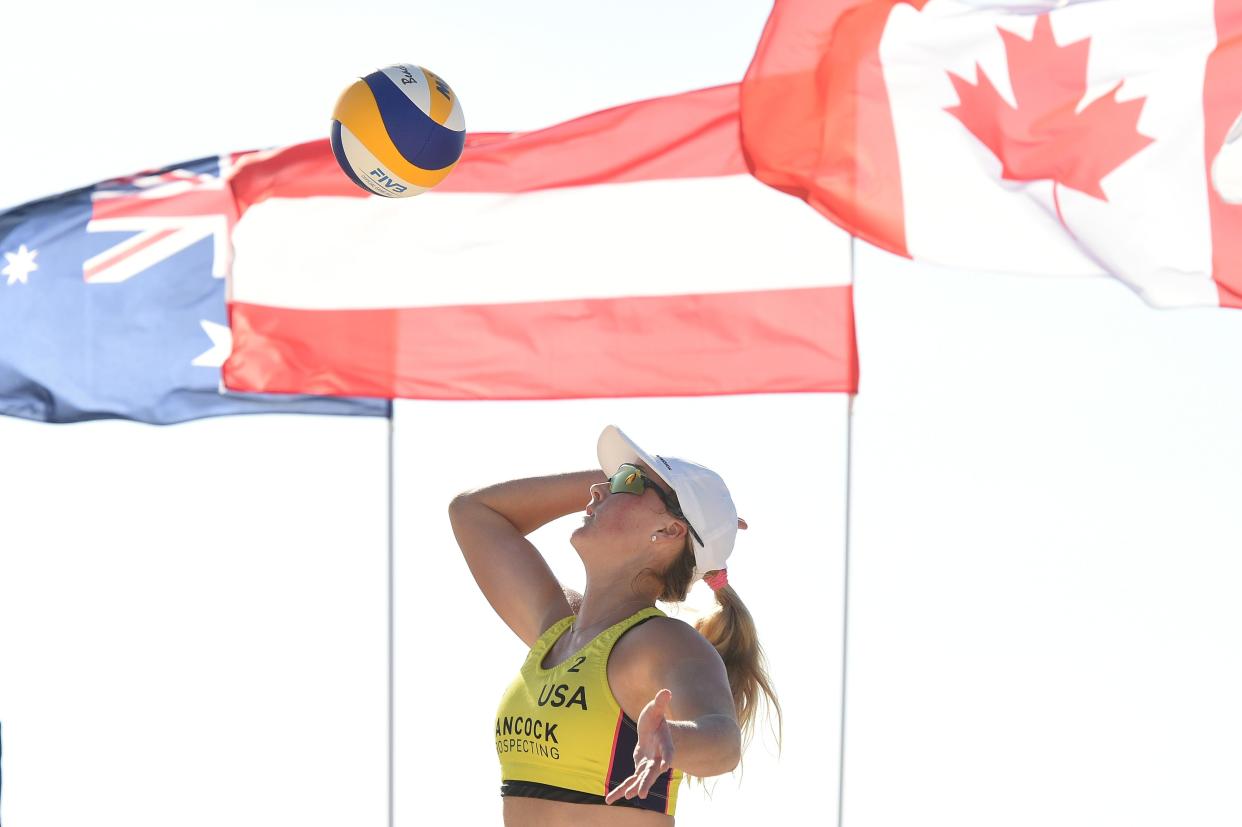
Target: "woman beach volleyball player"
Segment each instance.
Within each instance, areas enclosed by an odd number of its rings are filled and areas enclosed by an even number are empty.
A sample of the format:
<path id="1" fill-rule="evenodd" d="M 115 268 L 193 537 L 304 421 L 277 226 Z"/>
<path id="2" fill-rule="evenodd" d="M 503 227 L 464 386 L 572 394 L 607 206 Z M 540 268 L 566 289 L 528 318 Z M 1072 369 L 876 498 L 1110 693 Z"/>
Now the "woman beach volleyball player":
<path id="1" fill-rule="evenodd" d="M 519 674 L 504 694 L 496 717 L 495 740 L 501 767 L 504 820 L 509 827 L 564 827 L 586 825 L 671 825 L 682 774 L 705 778 L 734 770 L 752 728 L 761 694 L 780 712 L 766 673 L 751 617 L 727 581 L 726 564 L 741 522 L 722 478 L 699 464 L 647 453 L 611 425 L 599 437 L 597 453 L 602 470 L 520 479 L 458 495 L 449 507 L 453 529 L 473 576 L 498 615 L 531 648 Z M 526 535 L 553 520 L 585 508 L 583 522 L 570 539 L 586 570 L 583 595 L 564 590 Z M 700 577 L 713 589 L 719 609 L 693 626 L 663 615 L 655 601 L 680 602 Z"/>

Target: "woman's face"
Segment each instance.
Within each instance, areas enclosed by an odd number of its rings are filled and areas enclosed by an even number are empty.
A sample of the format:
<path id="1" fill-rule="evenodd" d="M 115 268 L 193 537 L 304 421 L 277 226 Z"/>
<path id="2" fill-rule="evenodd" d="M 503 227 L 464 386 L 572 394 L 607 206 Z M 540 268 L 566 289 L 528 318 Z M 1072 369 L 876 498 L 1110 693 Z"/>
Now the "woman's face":
<path id="1" fill-rule="evenodd" d="M 669 515 L 658 494 L 649 486 L 639 495 L 627 493 L 610 493 L 608 481 L 590 486 L 589 500 L 584 510 L 583 525 L 573 532 L 571 542 L 586 562 L 601 556 L 615 559 L 619 555 L 632 555 L 640 549 L 656 551 L 651 546 L 662 545 L 651 541 L 653 534 L 659 540 L 685 530 L 678 521 Z M 651 475 L 650 469 L 636 463 L 646 474 Z"/>

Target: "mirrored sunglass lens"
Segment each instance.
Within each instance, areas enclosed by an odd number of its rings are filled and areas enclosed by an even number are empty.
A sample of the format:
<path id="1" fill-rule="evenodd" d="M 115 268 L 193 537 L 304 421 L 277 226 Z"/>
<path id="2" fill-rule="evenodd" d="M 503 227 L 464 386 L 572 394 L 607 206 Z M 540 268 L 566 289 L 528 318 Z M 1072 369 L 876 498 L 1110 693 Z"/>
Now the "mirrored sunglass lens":
<path id="1" fill-rule="evenodd" d="M 641 494 L 644 489 L 644 480 L 639 470 L 632 466 L 622 465 L 610 479 L 610 493 L 622 493 Z"/>

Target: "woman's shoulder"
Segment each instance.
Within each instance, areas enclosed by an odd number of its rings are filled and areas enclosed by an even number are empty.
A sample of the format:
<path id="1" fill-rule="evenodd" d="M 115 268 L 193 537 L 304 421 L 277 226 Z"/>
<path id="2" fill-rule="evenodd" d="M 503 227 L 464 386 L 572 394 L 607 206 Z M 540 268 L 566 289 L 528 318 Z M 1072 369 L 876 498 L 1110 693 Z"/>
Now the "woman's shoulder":
<path id="1" fill-rule="evenodd" d="M 656 691 L 669 685 L 668 678 L 686 664 L 704 664 L 706 658 L 719 661 L 719 655 L 711 644 L 690 624 L 680 619 L 663 616 L 655 616 L 628 630 L 615 645 L 607 667 L 609 683 L 615 698 L 625 713 L 635 720 L 647 702 L 651 700 Z"/>
<path id="2" fill-rule="evenodd" d="M 631 628 L 616 642 L 611 659 L 624 666 L 631 662 L 635 665 L 644 663 L 655 664 L 671 659 L 677 660 L 692 656 L 714 655 L 717 651 L 692 625 L 681 619 L 657 614 Z"/>

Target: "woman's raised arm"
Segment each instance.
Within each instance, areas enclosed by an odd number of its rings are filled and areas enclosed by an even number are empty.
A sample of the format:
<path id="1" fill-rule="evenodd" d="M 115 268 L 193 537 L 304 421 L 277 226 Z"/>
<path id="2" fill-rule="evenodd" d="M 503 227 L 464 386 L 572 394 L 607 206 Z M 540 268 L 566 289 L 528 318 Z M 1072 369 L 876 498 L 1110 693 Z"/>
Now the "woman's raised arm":
<path id="1" fill-rule="evenodd" d="M 571 614 L 571 607 L 561 586 L 538 550 L 526 539 L 526 535 L 553 520 L 584 508 L 590 499 L 589 486 L 606 480 L 601 470 L 515 480 L 460 494 L 449 505 L 449 515 L 454 533 L 472 574 L 486 598 L 505 623 L 530 647 L 554 621 Z"/>

